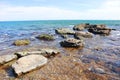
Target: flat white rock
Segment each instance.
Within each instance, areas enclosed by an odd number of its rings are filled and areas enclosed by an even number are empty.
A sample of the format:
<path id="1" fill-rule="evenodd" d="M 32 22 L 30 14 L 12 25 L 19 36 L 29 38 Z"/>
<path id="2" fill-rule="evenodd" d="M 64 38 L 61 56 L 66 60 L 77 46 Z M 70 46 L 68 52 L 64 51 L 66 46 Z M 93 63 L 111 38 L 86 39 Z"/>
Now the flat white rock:
<path id="1" fill-rule="evenodd" d="M 12 54 L 10 55 L 4 55 L 0 56 L 0 65 L 3 64 L 4 64 L 13 60 L 17 58 L 17 56 Z"/>
<path id="2" fill-rule="evenodd" d="M 39 67 L 41 67 L 47 63 L 47 58 L 43 57 L 45 56 L 39 55 L 29 55 L 24 57 L 23 57 L 19 59 L 13 64 L 12 63 L 12 68 L 13 68 L 15 72 L 18 76 L 22 74 L 22 73 L 26 73 Z"/>

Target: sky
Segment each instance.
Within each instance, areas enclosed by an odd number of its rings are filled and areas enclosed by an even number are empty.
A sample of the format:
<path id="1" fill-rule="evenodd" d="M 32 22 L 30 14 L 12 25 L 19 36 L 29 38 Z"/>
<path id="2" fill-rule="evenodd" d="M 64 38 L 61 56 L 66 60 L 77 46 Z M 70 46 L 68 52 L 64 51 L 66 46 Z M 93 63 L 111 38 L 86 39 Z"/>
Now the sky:
<path id="1" fill-rule="evenodd" d="M 120 20 L 120 0 L 0 0 L 0 21 L 11 21 L 28 20 Z"/>

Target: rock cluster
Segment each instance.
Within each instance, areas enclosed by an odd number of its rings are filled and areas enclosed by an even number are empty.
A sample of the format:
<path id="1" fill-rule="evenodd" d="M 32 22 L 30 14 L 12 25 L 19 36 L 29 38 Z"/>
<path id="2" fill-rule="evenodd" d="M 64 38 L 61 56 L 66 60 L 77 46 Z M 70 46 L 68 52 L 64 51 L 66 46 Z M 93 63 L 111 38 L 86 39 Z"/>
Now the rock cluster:
<path id="1" fill-rule="evenodd" d="M 43 49 L 39 49 L 38 51 L 32 51 L 26 52 L 28 51 L 24 52 L 16 52 L 15 55 L 17 55 L 19 57 L 23 57 L 29 55 L 35 54 L 40 55 L 44 55 L 42 56 L 48 57 L 56 55 L 60 53 L 60 51 L 56 49 L 46 48 L 41 48 Z"/>
<path id="2" fill-rule="evenodd" d="M 108 35 L 109 35 L 112 29 L 106 27 L 106 25 L 101 25 L 103 24 L 99 25 L 90 25 L 90 29 L 89 27 L 88 31 L 95 34 Z"/>
<path id="3" fill-rule="evenodd" d="M 0 56 L 0 65 L 2 65 L 9 62 L 13 60 L 16 60 L 11 66 L 17 76 L 18 76 L 25 73 L 29 72 L 37 68 L 41 67 L 46 64 L 47 64 L 48 58 L 47 60 L 46 56 L 49 57 L 57 54 L 60 52 L 56 49 L 48 48 L 44 48 L 40 49 L 38 51 L 24 52 L 16 52 L 15 54 L 7 55 Z"/>
<path id="4" fill-rule="evenodd" d="M 111 31 L 112 30 L 114 29 L 107 28 L 106 25 L 102 24 L 92 25 L 88 23 L 84 24 L 79 24 L 74 26 L 73 29 L 76 30 L 81 31 L 87 29 L 88 29 L 88 31 L 94 34 L 96 34 L 109 35 Z"/>

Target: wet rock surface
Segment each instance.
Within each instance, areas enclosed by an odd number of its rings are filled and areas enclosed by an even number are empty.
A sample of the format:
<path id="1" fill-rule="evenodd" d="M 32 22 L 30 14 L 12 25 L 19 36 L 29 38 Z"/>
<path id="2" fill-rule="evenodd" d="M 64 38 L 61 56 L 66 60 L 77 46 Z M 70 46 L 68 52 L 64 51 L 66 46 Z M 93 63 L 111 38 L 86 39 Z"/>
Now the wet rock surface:
<path id="1" fill-rule="evenodd" d="M 26 39 L 21 39 L 23 40 L 16 40 L 13 44 L 16 46 L 21 46 L 30 44 L 30 40 Z"/>
<path id="2" fill-rule="evenodd" d="M 14 55 L 10 54 L 12 55 L 4 55 L 0 56 L 0 65 L 4 64 L 13 60 L 17 59 L 17 57 L 18 56 Z"/>
<path id="3" fill-rule="evenodd" d="M 85 23 L 87 24 L 79 24 L 74 26 L 73 29 L 74 30 L 82 31 L 83 30 L 89 27 L 89 23 Z"/>
<path id="4" fill-rule="evenodd" d="M 14 63 L 13 62 L 12 67 L 17 75 L 20 75 L 28 72 L 42 66 L 46 64 L 47 62 L 47 58 L 46 58 L 41 55 L 29 55 L 24 57 L 23 57 L 19 59 Z"/>
<path id="5" fill-rule="evenodd" d="M 84 45 L 84 44 L 83 40 L 78 40 L 73 38 L 69 38 L 65 40 L 61 42 L 60 41 L 60 45 L 64 47 L 83 47 Z"/>
<path id="6" fill-rule="evenodd" d="M 79 31 L 80 32 L 76 32 L 74 36 L 76 37 L 74 38 L 80 39 L 81 37 L 88 38 L 92 38 L 93 36 L 93 34 L 89 32 L 85 32 Z"/>
<path id="7" fill-rule="evenodd" d="M 60 53 L 60 51 L 56 49 L 48 48 L 41 48 L 43 49 L 38 49 L 38 51 L 32 51 L 20 52 L 16 52 L 15 55 L 18 55 L 16 56 L 21 57 L 34 54 L 41 55 L 45 56 L 46 57 L 54 56 Z"/>
<path id="8" fill-rule="evenodd" d="M 95 34 L 108 35 L 109 35 L 112 29 L 106 27 L 106 25 L 101 25 L 103 24 L 99 25 L 90 25 L 90 29 L 89 27 L 88 31 L 94 33 Z"/>
<path id="9" fill-rule="evenodd" d="M 42 34 L 36 37 L 39 39 L 44 40 L 49 40 L 47 41 L 51 40 L 54 40 L 54 36 L 52 35 L 46 34 Z"/>
<path id="10" fill-rule="evenodd" d="M 72 35 L 76 33 L 74 31 L 69 29 L 70 28 L 59 28 L 54 31 L 58 34 L 72 34 Z"/>

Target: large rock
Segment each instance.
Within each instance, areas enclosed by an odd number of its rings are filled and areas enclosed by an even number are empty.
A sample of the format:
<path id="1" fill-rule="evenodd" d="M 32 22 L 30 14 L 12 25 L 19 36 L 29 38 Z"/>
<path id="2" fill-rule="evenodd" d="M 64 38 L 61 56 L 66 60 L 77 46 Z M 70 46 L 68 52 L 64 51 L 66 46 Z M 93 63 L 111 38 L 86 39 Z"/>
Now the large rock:
<path id="1" fill-rule="evenodd" d="M 93 36 L 93 34 L 89 32 L 85 32 L 79 31 L 80 32 L 76 32 L 74 36 L 75 38 L 80 39 L 82 38 L 80 37 L 88 38 L 92 38 Z"/>
<path id="2" fill-rule="evenodd" d="M 112 29 L 106 27 L 106 25 L 101 25 L 103 24 L 99 25 L 90 25 L 90 29 L 89 27 L 88 31 L 94 33 L 95 34 L 108 35 L 109 35 Z"/>
<path id="3" fill-rule="evenodd" d="M 23 40 L 16 40 L 13 44 L 17 46 L 27 45 L 30 44 L 30 40 L 26 39 L 21 39 Z"/>
<path id="4" fill-rule="evenodd" d="M 42 34 L 36 37 L 39 39 L 44 40 L 54 40 L 54 36 L 52 35 L 46 34 Z"/>
<path id="5" fill-rule="evenodd" d="M 70 28 L 59 28 L 54 31 L 58 34 L 75 34 L 75 32 L 74 31 L 69 29 Z"/>
<path id="6" fill-rule="evenodd" d="M 35 69 L 39 67 L 41 67 L 47 63 L 47 58 L 43 57 L 45 56 L 39 55 L 29 55 L 24 57 L 23 57 L 19 59 L 13 64 L 12 63 L 12 68 L 13 68 L 15 72 L 18 76 L 22 74 L 26 73 Z"/>
<path id="7" fill-rule="evenodd" d="M 21 57 L 33 54 L 42 55 L 46 57 L 54 56 L 58 54 L 59 52 L 60 54 L 60 51 L 56 49 L 46 48 L 42 48 L 44 49 L 39 49 L 38 51 L 34 51 L 26 52 L 28 51 L 24 52 L 16 52 L 15 54 L 19 57 Z"/>
<path id="8" fill-rule="evenodd" d="M 15 55 L 2 55 L 4 56 L 0 56 L 0 65 L 4 64 L 13 60 L 17 59 L 17 56 Z"/>
<path id="9" fill-rule="evenodd" d="M 79 24 L 74 26 L 73 29 L 74 30 L 76 30 L 80 31 L 85 29 L 89 27 L 89 23 L 85 23 L 87 24 Z"/>
<path id="10" fill-rule="evenodd" d="M 84 44 L 83 40 L 78 40 L 73 38 L 69 38 L 65 40 L 61 42 L 60 41 L 60 45 L 64 47 L 83 47 L 84 45 Z"/>

